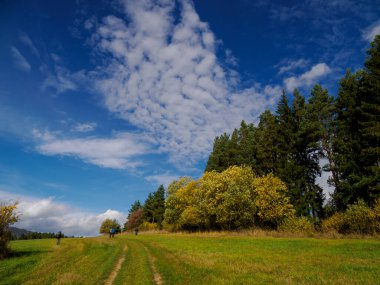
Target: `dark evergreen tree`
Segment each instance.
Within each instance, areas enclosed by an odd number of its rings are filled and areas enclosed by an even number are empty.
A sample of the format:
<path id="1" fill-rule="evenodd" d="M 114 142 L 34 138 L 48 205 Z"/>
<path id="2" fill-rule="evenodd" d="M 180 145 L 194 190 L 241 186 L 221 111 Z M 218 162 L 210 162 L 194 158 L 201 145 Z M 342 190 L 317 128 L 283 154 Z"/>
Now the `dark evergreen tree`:
<path id="1" fill-rule="evenodd" d="M 337 123 L 336 138 L 334 142 L 334 150 L 336 154 L 336 162 L 339 181 L 333 196 L 335 205 L 339 210 L 343 210 L 360 199 L 364 200 L 367 204 L 372 205 L 376 198 L 380 196 L 380 36 L 376 36 L 369 49 L 364 69 L 353 74 L 349 70 L 341 81 L 336 105 L 337 113 Z"/>
<path id="2" fill-rule="evenodd" d="M 291 163 L 293 171 L 292 172 L 293 191 L 291 191 L 298 214 L 307 216 L 322 217 L 323 191 L 316 183 L 316 177 L 320 175 L 319 159 L 320 155 L 319 146 L 319 132 L 315 125 L 308 118 L 308 112 L 304 97 L 295 89 L 292 111 L 294 126 L 294 132 L 291 152 L 293 158 Z"/>
<path id="3" fill-rule="evenodd" d="M 165 188 L 161 184 L 158 189 L 154 192 L 153 193 L 149 193 L 148 197 L 145 202 L 143 209 L 143 220 L 149 222 L 153 223 L 157 223 L 160 227 L 162 226 L 162 222 L 164 218 L 165 206 Z"/>
<path id="4" fill-rule="evenodd" d="M 210 171 L 214 170 L 218 172 L 220 172 L 227 168 L 228 163 L 227 162 L 227 157 L 226 152 L 228 148 L 229 142 L 229 136 L 225 133 L 220 136 L 221 137 L 216 137 L 214 141 L 213 150 L 209 157 L 205 171 Z"/>
<path id="5" fill-rule="evenodd" d="M 337 114 L 336 121 L 336 133 L 333 142 L 333 148 L 337 173 L 338 177 L 338 181 L 333 196 L 334 204 L 338 211 L 346 209 L 349 204 L 352 204 L 360 197 L 358 185 L 361 175 L 360 162 L 361 146 L 359 129 L 360 111 L 361 104 L 359 92 L 360 83 L 363 73 L 360 71 L 354 74 L 347 70 L 345 77 L 340 82 L 340 86 L 338 96 L 335 105 Z"/>
<path id="6" fill-rule="evenodd" d="M 256 153 L 257 151 L 255 139 L 255 132 L 256 130 L 253 124 L 248 124 L 243 120 L 241 123 L 240 129 L 238 131 L 238 154 L 237 165 L 245 165 L 254 167 L 257 163 L 256 162 Z"/>
<path id="7" fill-rule="evenodd" d="M 131 206 L 130 211 L 129 209 L 129 214 L 133 213 L 134 212 L 137 210 L 141 209 L 144 206 L 142 206 L 140 201 L 138 200 L 134 202 Z"/>
<path id="8" fill-rule="evenodd" d="M 361 111 L 359 123 L 359 127 L 361 143 L 360 163 L 362 175 L 358 183 L 358 187 L 360 191 L 359 197 L 372 205 L 377 197 L 380 197 L 380 35 L 377 35 L 371 44 L 371 48 L 367 52 L 368 56 L 365 63 L 365 67 L 359 92 L 361 101 Z"/>
<path id="9" fill-rule="evenodd" d="M 335 131 L 334 124 L 335 113 L 334 98 L 328 94 L 328 90 L 319 85 L 315 85 L 311 92 L 307 108 L 307 113 L 309 124 L 313 124 L 312 128 L 316 130 L 320 145 L 320 153 L 323 158 L 326 158 L 328 163 L 323 167 L 323 171 L 329 171 L 332 175 L 329 179 L 329 184 L 336 187 L 338 180 L 337 170 L 336 170 L 333 150 L 332 143 Z"/>
<path id="10" fill-rule="evenodd" d="M 278 152 L 278 126 L 276 118 L 268 109 L 260 116 L 260 121 L 255 133 L 256 157 L 256 163 L 251 166 L 257 174 L 262 175 L 273 173 L 277 176 Z"/>

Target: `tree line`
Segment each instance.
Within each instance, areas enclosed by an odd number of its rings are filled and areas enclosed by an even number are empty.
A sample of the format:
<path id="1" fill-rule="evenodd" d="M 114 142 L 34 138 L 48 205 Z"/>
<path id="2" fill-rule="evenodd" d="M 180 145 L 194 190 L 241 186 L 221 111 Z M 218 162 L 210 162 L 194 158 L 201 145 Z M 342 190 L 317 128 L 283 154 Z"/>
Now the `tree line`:
<path id="1" fill-rule="evenodd" d="M 339 84 L 339 91 L 336 97 L 331 96 L 321 85 L 315 85 L 307 99 L 296 89 L 291 97 L 283 92 L 274 114 L 268 110 L 261 114 L 258 125 L 248 124 L 243 121 L 240 128 L 234 130 L 231 135 L 223 134 L 215 138 L 212 152 L 207 162 L 206 171 L 222 171 L 233 165 L 249 165 L 258 176 L 272 173 L 285 182 L 289 190 L 289 196 L 298 216 L 322 217 L 332 212 L 343 211 L 358 200 L 362 200 L 368 205 L 372 207 L 380 194 L 380 35 L 372 43 L 363 69 L 355 72 L 347 71 Z M 331 175 L 328 182 L 334 189 L 328 209 L 323 209 L 324 198 L 322 189 L 315 181 L 322 171 L 328 171 Z M 328 163 L 321 166 L 321 158 Z"/>
<path id="2" fill-rule="evenodd" d="M 255 226 L 287 230 L 300 229 L 332 229 L 342 233 L 356 232 L 369 233 L 379 232 L 380 210 L 380 36 L 376 36 L 367 53 L 364 68 L 355 72 L 347 71 L 339 83 L 339 90 L 337 96 L 330 95 L 326 89 L 319 85 L 313 87 L 307 99 L 296 89 L 290 97 L 283 91 L 275 112 L 267 111 L 261 114 L 257 125 L 243 121 L 240 126 L 230 134 L 225 133 L 216 137 L 203 176 L 197 181 L 185 176 L 173 181 L 166 191 L 162 185 L 155 192 L 150 193 L 144 204 L 137 200 L 131 207 L 123 230 L 129 230 L 138 227 L 145 229 L 199 230 L 222 229 L 237 229 Z M 326 203 L 323 190 L 315 181 L 322 171 L 330 172 L 329 184 L 334 188 L 331 199 Z M 321 161 L 327 162 L 321 166 Z"/>

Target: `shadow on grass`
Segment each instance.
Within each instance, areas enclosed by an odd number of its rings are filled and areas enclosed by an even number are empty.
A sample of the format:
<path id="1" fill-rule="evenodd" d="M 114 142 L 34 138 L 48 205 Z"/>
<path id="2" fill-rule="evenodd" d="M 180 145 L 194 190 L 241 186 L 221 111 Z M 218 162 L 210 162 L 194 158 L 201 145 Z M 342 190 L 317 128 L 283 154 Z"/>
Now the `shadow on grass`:
<path id="1" fill-rule="evenodd" d="M 39 250 L 33 250 L 15 251 L 11 251 L 9 254 L 7 258 L 15 258 L 26 257 L 30 257 L 35 255 L 39 255 L 45 253 L 51 252 L 53 251 L 48 249 L 44 250 L 43 249 Z"/>

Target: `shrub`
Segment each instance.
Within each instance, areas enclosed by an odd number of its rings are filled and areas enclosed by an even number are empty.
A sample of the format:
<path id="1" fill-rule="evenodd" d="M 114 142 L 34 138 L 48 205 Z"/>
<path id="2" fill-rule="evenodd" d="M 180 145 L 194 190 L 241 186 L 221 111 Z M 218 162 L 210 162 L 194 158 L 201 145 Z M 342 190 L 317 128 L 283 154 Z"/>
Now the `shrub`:
<path id="1" fill-rule="evenodd" d="M 279 226 L 279 230 L 286 232 L 297 233 L 304 233 L 309 234 L 314 232 L 315 230 L 313 223 L 307 218 L 305 217 L 298 217 L 292 216 L 285 219 L 281 222 Z"/>
<path id="2" fill-rule="evenodd" d="M 17 207 L 17 203 L 15 203 L 8 205 L 4 204 L 0 204 L 0 259 L 7 257 L 7 256 L 10 252 L 10 250 L 8 246 L 8 242 L 11 240 L 12 236 L 9 227 L 12 223 L 13 224 L 18 221 L 18 216 L 15 212 Z"/>
<path id="3" fill-rule="evenodd" d="M 378 227 L 374 210 L 368 207 L 363 200 L 359 200 L 356 204 L 350 205 L 344 214 L 344 220 L 347 225 L 349 233 L 356 233 L 371 234 L 375 233 Z"/>
<path id="4" fill-rule="evenodd" d="M 345 226 L 344 213 L 340 212 L 333 214 L 332 216 L 326 219 L 322 222 L 322 229 L 325 233 L 326 232 L 334 231 L 342 233 L 344 230 Z"/>
<path id="5" fill-rule="evenodd" d="M 366 204 L 363 200 L 359 200 L 356 204 L 350 205 L 346 211 L 342 213 L 337 213 L 325 220 L 322 224 L 322 229 L 325 231 L 329 231 L 334 230 L 340 233 L 345 234 L 353 233 L 360 234 L 373 234 L 380 231 L 379 220 L 380 220 L 378 214 L 380 206 L 379 207 L 380 202 L 376 202 L 374 209 L 372 209 L 366 205 Z"/>
<path id="6" fill-rule="evenodd" d="M 145 231 L 154 231 L 159 230 L 160 227 L 159 224 L 155 223 L 153 223 L 145 221 L 145 222 L 142 223 L 139 227 L 140 230 Z"/>
<path id="7" fill-rule="evenodd" d="M 100 228 L 99 233 L 107 234 L 111 231 L 109 230 L 112 229 L 116 230 L 116 232 L 121 232 L 121 227 L 119 223 L 118 223 L 116 219 L 112 219 L 106 218 L 102 223 Z"/>

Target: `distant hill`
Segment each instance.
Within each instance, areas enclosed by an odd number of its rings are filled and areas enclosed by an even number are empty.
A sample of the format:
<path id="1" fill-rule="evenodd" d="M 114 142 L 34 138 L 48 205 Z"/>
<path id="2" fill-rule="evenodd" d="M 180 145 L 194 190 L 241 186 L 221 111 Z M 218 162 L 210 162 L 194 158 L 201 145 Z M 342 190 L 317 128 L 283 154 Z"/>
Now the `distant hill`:
<path id="1" fill-rule="evenodd" d="M 17 237 L 15 238 L 20 238 L 23 234 L 26 235 L 31 233 L 33 232 L 23 229 L 22 229 L 15 227 L 9 227 L 10 230 L 13 236 Z"/>

